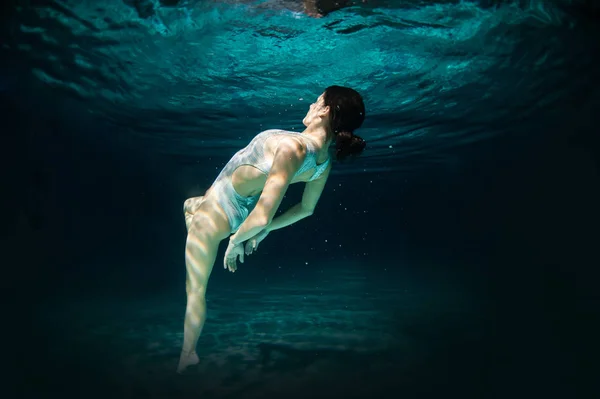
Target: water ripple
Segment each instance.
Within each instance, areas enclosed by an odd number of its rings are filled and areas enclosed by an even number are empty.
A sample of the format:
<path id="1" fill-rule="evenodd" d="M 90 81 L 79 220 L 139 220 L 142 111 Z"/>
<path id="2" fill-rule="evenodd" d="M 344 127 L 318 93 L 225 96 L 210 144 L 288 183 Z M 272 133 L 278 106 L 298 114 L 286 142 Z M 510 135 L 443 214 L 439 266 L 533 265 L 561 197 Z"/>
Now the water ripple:
<path id="1" fill-rule="evenodd" d="M 20 7 L 4 27 L 2 53 L 9 56 L 20 77 L 1 71 L 12 79 L 25 79 L 30 75 L 43 84 L 36 95 L 56 104 L 69 99 L 69 112 L 93 118 L 103 126 L 107 141 L 118 141 L 120 145 L 178 157 L 183 163 L 206 156 L 228 157 L 260 130 L 273 127 L 301 130 L 300 120 L 314 97 L 329 84 L 351 85 L 364 93 L 369 115 L 361 134 L 370 142 L 368 154 L 355 167 L 363 169 L 399 169 L 405 160 L 418 158 L 423 162 L 444 162 L 454 148 L 507 133 L 517 125 L 522 126 L 563 104 L 589 94 L 590 88 L 566 74 L 567 68 L 584 76 L 597 75 L 581 32 L 565 6 L 579 4 L 573 1 L 534 1 L 508 2 L 474 1 L 402 2 L 376 1 L 347 8 L 317 19 L 301 14 L 291 1 L 228 1 L 217 4 L 205 1 L 146 2 L 106 1 L 100 6 L 94 1 L 47 1 L 41 6 Z M 2 79 L 2 89 L 16 87 Z"/>

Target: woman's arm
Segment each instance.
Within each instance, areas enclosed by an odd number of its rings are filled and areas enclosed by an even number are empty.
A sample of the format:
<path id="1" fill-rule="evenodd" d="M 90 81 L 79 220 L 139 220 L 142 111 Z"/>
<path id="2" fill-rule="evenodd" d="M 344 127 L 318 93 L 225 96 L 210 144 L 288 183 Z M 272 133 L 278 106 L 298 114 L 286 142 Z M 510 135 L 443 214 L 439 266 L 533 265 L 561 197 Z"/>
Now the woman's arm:
<path id="1" fill-rule="evenodd" d="M 293 139 L 288 140 L 284 139 L 279 143 L 273 159 L 273 164 L 260 197 L 255 207 L 241 225 L 237 232 L 230 237 L 230 245 L 235 245 L 240 244 L 258 233 L 267 227 L 272 221 L 274 216 L 293 177 L 302 164 L 306 154 L 305 148 L 297 141 Z"/>
<path id="2" fill-rule="evenodd" d="M 311 215 L 313 213 L 305 209 L 302 205 L 302 203 L 299 203 L 289 208 L 286 212 L 285 212 L 279 216 L 274 219 L 265 229 L 269 232 L 288 226 L 294 223 Z"/>
<path id="3" fill-rule="evenodd" d="M 288 226 L 296 222 L 313 214 L 327 181 L 331 168 L 331 162 L 327 168 L 319 178 L 313 181 L 306 183 L 303 195 L 301 202 L 293 206 L 285 212 L 273 220 L 266 228 L 268 232 Z"/>

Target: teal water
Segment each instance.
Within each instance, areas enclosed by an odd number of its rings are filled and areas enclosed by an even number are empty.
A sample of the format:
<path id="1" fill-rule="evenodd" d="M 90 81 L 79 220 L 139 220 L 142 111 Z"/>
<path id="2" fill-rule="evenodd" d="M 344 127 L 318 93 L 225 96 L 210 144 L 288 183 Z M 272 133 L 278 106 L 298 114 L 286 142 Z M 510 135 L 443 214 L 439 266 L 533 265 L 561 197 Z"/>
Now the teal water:
<path id="1" fill-rule="evenodd" d="M 128 2 L 113 0 L 100 3 L 75 1 L 46 1 L 39 7 L 21 6 L 8 26 L 12 33 L 1 50 L 13 58 L 5 67 L 8 75 L 32 74 L 40 85 L 37 96 L 60 99 L 47 112 L 59 112 L 65 123 L 93 119 L 99 132 L 88 132 L 88 139 L 98 146 L 115 146 L 129 152 L 170 160 L 196 168 L 216 167 L 210 158 L 221 161 L 246 144 L 255 133 L 275 125 L 288 129 L 301 129 L 300 122 L 311 101 L 332 83 L 353 86 L 365 96 L 368 118 L 361 132 L 369 140 L 369 149 L 357 167 L 338 170 L 334 173 L 397 171 L 409 173 L 425 165 L 453 165 L 459 162 L 457 151 L 498 136 L 509 135 L 516 125 L 525 132 L 534 126 L 533 121 L 560 104 L 562 99 L 580 95 L 586 89 L 584 81 L 571 79 L 565 64 L 585 75 L 592 66 L 583 32 L 572 9 L 562 7 L 577 4 L 569 1 L 532 1 L 518 2 L 458 1 L 425 2 L 372 0 L 315 19 L 297 11 L 296 2 L 269 1 L 182 1 L 171 7 L 148 1 Z"/>
<path id="2" fill-rule="evenodd" d="M 182 341 L 182 312 L 185 308 L 185 296 L 180 292 L 123 299 L 117 292 L 106 298 L 48 303 L 39 321 L 46 329 L 48 342 L 55 360 L 53 367 L 71 376 L 56 384 L 51 377 L 43 382 L 45 388 L 70 393 L 74 386 L 60 386 L 69 380 L 78 380 L 81 386 L 74 391 L 87 397 L 115 396 L 120 397 L 190 397 L 194 396 L 251 398 L 282 395 L 328 397 L 336 395 L 391 397 L 389 375 L 394 375 L 395 383 L 405 384 L 405 393 L 421 391 L 419 385 L 444 362 L 431 360 L 434 353 L 448 341 L 461 337 L 461 344 L 455 347 L 454 353 L 466 350 L 485 335 L 484 323 L 476 318 L 480 307 L 456 282 L 432 274 L 426 280 L 396 275 L 393 283 L 346 262 L 337 266 L 331 262 L 312 265 L 321 272 L 300 272 L 294 278 L 286 279 L 272 275 L 262 281 L 242 277 L 243 281 L 231 281 L 231 275 L 215 277 L 217 286 L 207 295 L 208 319 L 198 346 L 201 362 L 183 375 L 174 374 Z M 458 364 L 476 356 L 464 354 L 462 359 L 453 359 L 450 352 L 446 360 Z M 428 363 L 429 372 L 419 370 L 424 362 Z M 239 273 L 248 275 L 249 269 Z"/>
<path id="3" fill-rule="evenodd" d="M 579 354 L 595 365 L 589 350 L 575 347 L 596 339 L 590 318 L 594 311 L 599 213 L 597 109 L 600 102 L 596 3 L 575 0 L 465 1 L 359 1 L 315 19 L 303 13 L 301 2 L 289 0 L 191 1 L 110 0 L 100 1 L 14 0 L 5 4 L 0 19 L 0 108 L 4 138 L 0 147 L 8 178 L 3 182 L 1 246 L 7 272 L 23 273 L 23 282 L 7 278 L 9 288 L 14 290 L 5 331 L 17 336 L 7 348 L 19 350 L 17 397 L 151 398 L 207 397 L 246 398 L 275 397 L 413 398 L 457 396 L 463 398 L 578 397 L 585 374 L 575 373 Z M 209 285 L 208 320 L 198 346 L 200 364 L 182 376 L 175 373 L 182 338 L 185 291 L 183 201 L 204 192 L 230 156 L 264 128 L 298 129 L 310 102 L 332 83 L 352 86 L 364 95 L 368 117 L 358 133 L 369 143 L 363 156 L 351 163 L 336 165 L 317 209 L 309 219 L 272 234 L 234 275 L 223 271 L 221 247 Z M 290 187 L 281 209 L 299 200 L 302 187 Z"/>

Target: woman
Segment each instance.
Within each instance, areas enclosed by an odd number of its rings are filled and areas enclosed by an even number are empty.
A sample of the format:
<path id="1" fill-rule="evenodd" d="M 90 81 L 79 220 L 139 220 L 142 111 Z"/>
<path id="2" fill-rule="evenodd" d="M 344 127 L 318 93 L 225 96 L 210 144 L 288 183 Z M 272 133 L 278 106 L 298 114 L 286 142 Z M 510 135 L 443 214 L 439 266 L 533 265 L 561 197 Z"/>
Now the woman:
<path id="1" fill-rule="evenodd" d="M 312 214 L 324 187 L 332 167 L 329 157 L 329 146 L 335 140 L 336 160 L 342 160 L 348 156 L 361 154 L 367 143 L 352 132 L 361 126 L 365 117 L 365 110 L 362 98 L 354 89 L 331 85 L 310 107 L 303 121 L 306 128 L 302 133 L 279 130 L 268 130 L 260 133 L 243 149 L 237 152 L 226 165 L 204 196 L 185 200 L 184 211 L 188 233 L 185 252 L 187 276 L 186 281 L 187 303 L 184 328 L 184 340 L 178 368 L 178 373 L 199 361 L 196 351 L 196 345 L 206 318 L 206 306 L 205 297 L 208 280 L 214 263 L 220 241 L 230 236 L 224 259 L 224 267 L 234 273 L 237 268 L 237 259 L 244 262 L 244 253 L 251 254 L 271 231 L 287 226 Z M 273 218 L 289 185 L 298 182 L 305 182 L 306 186 L 300 202 L 278 217 Z"/>

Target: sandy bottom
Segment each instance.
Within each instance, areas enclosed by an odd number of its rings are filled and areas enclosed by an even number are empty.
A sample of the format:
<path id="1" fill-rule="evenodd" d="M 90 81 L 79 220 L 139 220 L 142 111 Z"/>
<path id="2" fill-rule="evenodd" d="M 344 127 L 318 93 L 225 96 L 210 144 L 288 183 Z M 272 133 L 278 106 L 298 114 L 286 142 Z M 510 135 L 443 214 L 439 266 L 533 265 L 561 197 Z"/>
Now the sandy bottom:
<path id="1" fill-rule="evenodd" d="M 181 375 L 175 373 L 183 336 L 184 293 L 134 300 L 96 300 L 64 302 L 47 308 L 39 318 L 48 331 L 44 345 L 50 360 L 30 376 L 29 393 L 84 397 L 143 398 L 216 397 L 245 398 L 274 397 L 397 397 L 400 392 L 423 395 L 454 383 L 456 356 L 469 357 L 464 352 L 478 336 L 477 318 L 453 287 L 438 285 L 434 287 L 407 281 L 400 282 L 368 280 L 359 271 L 349 271 L 344 275 L 303 282 L 296 279 L 285 282 L 258 284 L 253 282 L 251 287 L 215 287 L 207 294 L 208 320 L 198 346 L 199 364 Z"/>

